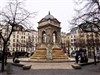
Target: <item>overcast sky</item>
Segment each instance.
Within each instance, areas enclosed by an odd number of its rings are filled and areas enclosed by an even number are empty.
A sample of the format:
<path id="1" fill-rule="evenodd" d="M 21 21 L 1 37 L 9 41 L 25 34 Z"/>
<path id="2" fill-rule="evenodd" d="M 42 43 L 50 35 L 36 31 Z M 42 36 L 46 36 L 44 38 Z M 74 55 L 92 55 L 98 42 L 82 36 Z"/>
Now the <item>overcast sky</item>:
<path id="1" fill-rule="evenodd" d="M 74 0 L 25 0 L 25 6 L 27 7 L 24 7 L 30 11 L 38 11 L 38 13 L 36 17 L 35 18 L 34 17 L 32 21 L 34 29 L 37 30 L 38 24 L 37 22 L 39 21 L 48 14 L 49 10 L 51 14 L 52 15 L 61 22 L 61 29 L 62 27 L 61 31 L 64 32 L 68 32 L 70 28 L 69 20 L 70 22 L 72 18 L 75 13 L 74 10 Z M 1 2 L 0 7 L 0 8 L 4 7 L 6 4 L 4 3 L 8 0 L 0 0 L 0 4 Z"/>

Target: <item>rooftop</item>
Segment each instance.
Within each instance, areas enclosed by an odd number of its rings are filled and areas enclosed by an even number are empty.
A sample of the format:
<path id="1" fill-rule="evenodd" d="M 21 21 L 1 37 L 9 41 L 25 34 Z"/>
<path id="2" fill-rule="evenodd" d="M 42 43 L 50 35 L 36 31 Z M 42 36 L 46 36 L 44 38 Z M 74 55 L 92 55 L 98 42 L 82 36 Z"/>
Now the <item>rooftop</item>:
<path id="1" fill-rule="evenodd" d="M 43 18 L 48 19 L 54 19 L 54 17 L 50 14 L 50 10 L 48 14 L 49 15 L 47 15 Z"/>

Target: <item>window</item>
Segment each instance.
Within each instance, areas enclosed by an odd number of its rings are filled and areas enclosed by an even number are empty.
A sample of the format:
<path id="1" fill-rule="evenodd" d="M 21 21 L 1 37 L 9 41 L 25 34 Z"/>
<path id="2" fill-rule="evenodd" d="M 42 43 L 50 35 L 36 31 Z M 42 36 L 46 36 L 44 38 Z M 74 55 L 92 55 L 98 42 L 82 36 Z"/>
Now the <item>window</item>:
<path id="1" fill-rule="evenodd" d="M 13 38 L 15 38 L 15 35 L 13 35 Z"/>
<path id="2" fill-rule="evenodd" d="M 23 36 L 20 37 L 23 39 Z"/>
<path id="3" fill-rule="evenodd" d="M 73 42 L 73 39 L 71 39 L 71 42 Z"/>
<path id="4" fill-rule="evenodd" d="M 20 41 L 23 43 L 23 40 Z"/>
<path id="5" fill-rule="evenodd" d="M 25 40 L 25 35 L 24 38 Z"/>
<path id="6" fill-rule="evenodd" d="M 17 35 L 17 38 L 19 38 L 19 35 Z"/>
<path id="7" fill-rule="evenodd" d="M 73 48 L 70 49 L 73 50 Z"/>
<path id="8" fill-rule="evenodd" d="M 72 39 L 72 36 L 71 37 Z"/>
<path id="9" fill-rule="evenodd" d="M 15 48 L 13 48 L 13 51 L 15 51 Z"/>
<path id="10" fill-rule="evenodd" d="M 71 43 L 72 47 L 74 44 L 75 43 Z"/>
<path id="11" fill-rule="evenodd" d="M 20 42 L 18 40 L 17 38 L 17 42 Z"/>
<path id="12" fill-rule="evenodd" d="M 73 40 L 76 41 L 76 39 Z"/>
<path id="13" fill-rule="evenodd" d="M 25 44 L 25 39 L 24 42 Z"/>
<path id="14" fill-rule="evenodd" d="M 15 39 L 13 39 L 13 42 L 15 42 Z"/>
<path id="15" fill-rule="evenodd" d="M 17 47 L 20 45 L 16 44 Z"/>
<path id="16" fill-rule="evenodd" d="M 13 43 L 13 47 L 15 47 L 15 43 Z"/>

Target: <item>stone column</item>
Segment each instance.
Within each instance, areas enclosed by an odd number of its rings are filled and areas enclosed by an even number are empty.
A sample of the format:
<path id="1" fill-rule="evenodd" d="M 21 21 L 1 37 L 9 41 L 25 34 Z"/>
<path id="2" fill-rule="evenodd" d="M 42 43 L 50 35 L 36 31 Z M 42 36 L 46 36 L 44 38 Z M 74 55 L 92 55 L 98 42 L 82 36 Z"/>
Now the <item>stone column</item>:
<path id="1" fill-rule="evenodd" d="M 47 51 L 47 58 L 48 60 L 52 60 L 52 51 L 51 44 L 48 44 L 47 47 L 48 48 Z"/>

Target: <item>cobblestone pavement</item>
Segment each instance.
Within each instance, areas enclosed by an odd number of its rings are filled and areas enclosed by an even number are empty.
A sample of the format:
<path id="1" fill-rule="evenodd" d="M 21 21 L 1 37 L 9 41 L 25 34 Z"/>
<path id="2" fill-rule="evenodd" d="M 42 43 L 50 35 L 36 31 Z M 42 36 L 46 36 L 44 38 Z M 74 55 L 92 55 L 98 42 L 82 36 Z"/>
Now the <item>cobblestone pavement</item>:
<path id="1" fill-rule="evenodd" d="M 73 64 L 74 64 L 74 62 L 70 62 L 58 63 L 36 63 L 28 62 L 23 64 L 27 64 L 32 65 L 32 68 L 29 70 L 23 70 L 22 67 L 12 66 L 12 69 L 11 74 L 7 74 L 6 72 L 4 73 L 0 73 L 0 75 L 100 75 L 100 63 L 99 63 L 96 65 L 92 64 L 92 65 L 83 66 L 82 69 L 74 69 L 70 66 Z"/>

